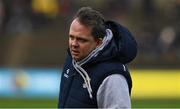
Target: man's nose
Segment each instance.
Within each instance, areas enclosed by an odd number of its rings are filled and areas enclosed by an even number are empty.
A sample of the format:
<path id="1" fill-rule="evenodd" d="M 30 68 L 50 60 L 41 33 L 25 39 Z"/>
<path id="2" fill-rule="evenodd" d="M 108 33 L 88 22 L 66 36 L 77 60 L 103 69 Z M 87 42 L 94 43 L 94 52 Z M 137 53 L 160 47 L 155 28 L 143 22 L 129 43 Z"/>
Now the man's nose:
<path id="1" fill-rule="evenodd" d="M 78 44 L 77 40 L 72 40 L 71 44 L 73 45 L 71 46 L 78 47 L 79 44 Z"/>

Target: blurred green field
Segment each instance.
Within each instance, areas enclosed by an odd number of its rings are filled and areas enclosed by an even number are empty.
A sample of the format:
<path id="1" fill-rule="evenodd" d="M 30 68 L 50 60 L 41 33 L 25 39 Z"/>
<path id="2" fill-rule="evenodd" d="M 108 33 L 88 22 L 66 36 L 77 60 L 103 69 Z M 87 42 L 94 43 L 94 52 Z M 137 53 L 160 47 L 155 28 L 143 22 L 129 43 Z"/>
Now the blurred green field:
<path id="1" fill-rule="evenodd" d="M 16 99 L 0 99 L 0 108 L 56 108 L 57 106 L 57 99 L 21 99 L 23 98 L 19 99 L 18 98 Z"/>
<path id="2" fill-rule="evenodd" d="M 132 108 L 180 108 L 180 99 L 133 99 L 132 102 Z"/>
<path id="3" fill-rule="evenodd" d="M 0 99 L 0 108 L 57 108 L 57 99 Z M 132 99 L 132 108 L 180 108 L 180 99 Z"/>

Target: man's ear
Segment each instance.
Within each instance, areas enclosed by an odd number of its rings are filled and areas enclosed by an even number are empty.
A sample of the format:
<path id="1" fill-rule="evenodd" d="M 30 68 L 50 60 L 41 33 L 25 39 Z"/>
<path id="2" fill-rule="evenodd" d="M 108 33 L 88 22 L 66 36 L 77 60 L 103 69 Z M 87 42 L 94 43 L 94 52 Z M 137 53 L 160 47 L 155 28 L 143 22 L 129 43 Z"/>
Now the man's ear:
<path id="1" fill-rule="evenodd" d="M 98 38 L 97 41 L 97 47 L 101 45 L 102 43 L 103 38 L 102 40 L 102 38 Z"/>

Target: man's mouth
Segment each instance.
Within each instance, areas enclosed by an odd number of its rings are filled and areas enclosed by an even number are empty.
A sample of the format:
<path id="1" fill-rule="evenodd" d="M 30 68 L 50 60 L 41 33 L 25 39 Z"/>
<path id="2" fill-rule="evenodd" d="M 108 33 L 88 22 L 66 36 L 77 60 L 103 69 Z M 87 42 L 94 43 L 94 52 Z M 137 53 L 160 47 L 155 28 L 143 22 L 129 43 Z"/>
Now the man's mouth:
<path id="1" fill-rule="evenodd" d="M 78 55 L 79 53 L 79 51 L 75 50 L 71 50 L 71 54 L 74 55 Z"/>

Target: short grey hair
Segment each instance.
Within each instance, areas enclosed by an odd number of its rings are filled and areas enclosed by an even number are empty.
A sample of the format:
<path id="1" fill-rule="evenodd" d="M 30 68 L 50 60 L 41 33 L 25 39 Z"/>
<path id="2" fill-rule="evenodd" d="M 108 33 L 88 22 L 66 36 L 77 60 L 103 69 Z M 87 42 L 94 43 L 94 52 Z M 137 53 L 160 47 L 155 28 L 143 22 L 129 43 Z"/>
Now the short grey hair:
<path id="1" fill-rule="evenodd" d="M 106 31 L 105 20 L 102 14 L 99 12 L 95 10 L 90 7 L 83 7 L 81 8 L 77 11 L 77 12 L 75 16 L 75 18 L 78 18 L 79 22 L 84 25 L 87 26 L 88 26 L 92 29 L 91 34 L 95 39 L 102 38 L 106 35 Z"/>

